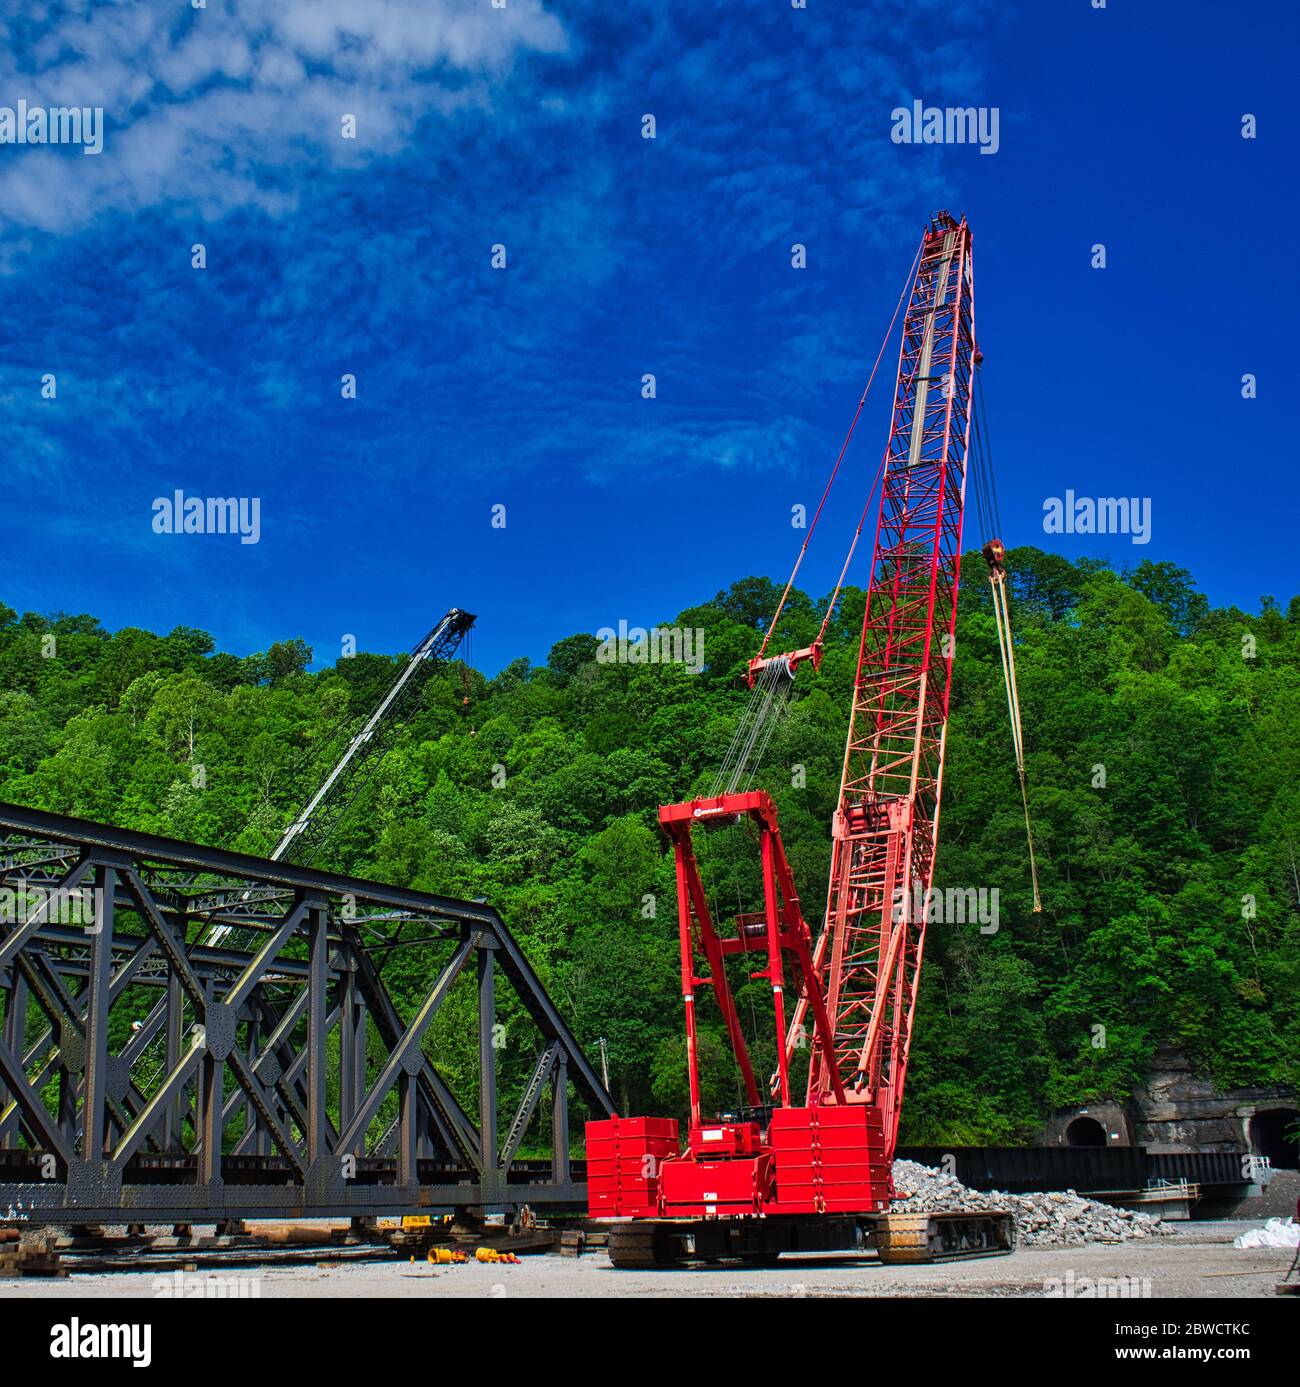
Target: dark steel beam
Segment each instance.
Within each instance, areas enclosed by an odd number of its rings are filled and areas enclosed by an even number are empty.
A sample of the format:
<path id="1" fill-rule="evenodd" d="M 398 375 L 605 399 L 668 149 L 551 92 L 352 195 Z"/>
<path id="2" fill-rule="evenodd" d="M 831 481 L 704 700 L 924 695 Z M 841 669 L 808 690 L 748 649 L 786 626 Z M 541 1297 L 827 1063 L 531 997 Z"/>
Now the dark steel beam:
<path id="1" fill-rule="evenodd" d="M 461 901 L 380 883 L 131 830 L 0 802 L 0 829 L 11 828 L 90 849 L 99 849 L 154 863 L 181 866 L 198 873 L 216 873 L 267 884 L 302 888 L 326 896 L 352 896 L 429 916 L 441 915 L 451 920 L 469 920 L 491 925 L 500 918 L 487 904 Z"/>
<path id="2" fill-rule="evenodd" d="M 497 1179 L 498 1108 L 497 1101 L 495 979 L 493 961 L 495 950 L 493 946 L 480 946 L 477 958 L 478 982 L 479 1058 L 480 1079 L 479 1086 L 479 1126 L 480 1148 L 485 1195 L 489 1193 L 488 1185 Z"/>
<path id="3" fill-rule="evenodd" d="M 364 1137 L 382 1102 L 402 1072 L 418 1073 L 418 1069 L 408 1068 L 409 1061 L 417 1052 L 427 1026 L 438 1010 L 473 949 L 473 940 L 466 940 L 459 947 L 431 989 L 406 1030 L 397 1042 L 375 1081 L 350 1122 L 338 1137 L 339 1151 L 363 1155 Z"/>
<path id="4" fill-rule="evenodd" d="M 100 1161 L 104 1153 L 108 1096 L 108 1017 L 111 1004 L 112 946 L 114 926 L 113 868 L 98 864 L 95 869 L 96 913 L 91 942 L 91 971 L 87 986 L 88 996 L 85 1029 L 85 1066 L 82 1159 L 88 1161 Z"/>
<path id="5" fill-rule="evenodd" d="M 545 1086 L 559 1060 L 560 1046 L 554 1040 L 542 1053 L 526 1086 L 502 1147 L 500 1161 L 501 1168 L 508 1170 L 513 1161 L 521 1141 L 532 1119 Z"/>

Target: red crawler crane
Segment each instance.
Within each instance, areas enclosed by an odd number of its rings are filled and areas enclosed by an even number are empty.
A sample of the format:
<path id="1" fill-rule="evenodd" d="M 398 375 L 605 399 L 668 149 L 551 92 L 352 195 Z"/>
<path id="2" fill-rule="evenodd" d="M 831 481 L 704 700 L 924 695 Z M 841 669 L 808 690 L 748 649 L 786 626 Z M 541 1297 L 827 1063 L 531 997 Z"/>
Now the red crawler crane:
<path id="1" fill-rule="evenodd" d="M 925 911 L 934 865 L 948 706 L 976 349 L 971 238 L 968 226 L 941 212 L 923 234 L 904 320 L 890 434 L 882 467 L 882 492 L 837 811 L 824 928 L 814 950 L 783 848 L 774 803 L 764 790 L 737 791 L 740 770 L 710 798 L 665 806 L 658 813 L 675 851 L 691 1109 L 686 1148 L 680 1150 L 676 1120 L 618 1118 L 586 1124 L 591 1216 L 624 1220 L 611 1227 L 610 1255 L 616 1266 L 646 1266 L 695 1257 L 769 1259 L 783 1251 L 876 1245 L 883 1256 L 910 1261 L 1011 1249 L 1011 1216 L 890 1215 L 893 1160 L 925 934 Z M 692 830 L 747 819 L 758 825 L 765 910 L 736 918 L 734 933 L 721 933 L 711 916 L 693 845 Z M 695 1018 L 697 993 L 712 990 L 740 1070 L 750 1108 L 714 1122 L 702 1115 Z M 763 1102 L 726 974 L 726 960 L 739 952 L 767 960 L 751 977 L 771 982 L 778 1061 Z M 822 637 L 808 648 L 751 662 L 750 681 L 768 694 L 804 660 L 820 665 Z M 791 1091 L 790 1068 L 805 1042 L 811 1050 L 806 1093 L 799 1102 Z M 799 998 L 787 1022 L 785 998 L 787 955 Z M 741 768 L 760 737 L 752 728 L 737 759 Z"/>

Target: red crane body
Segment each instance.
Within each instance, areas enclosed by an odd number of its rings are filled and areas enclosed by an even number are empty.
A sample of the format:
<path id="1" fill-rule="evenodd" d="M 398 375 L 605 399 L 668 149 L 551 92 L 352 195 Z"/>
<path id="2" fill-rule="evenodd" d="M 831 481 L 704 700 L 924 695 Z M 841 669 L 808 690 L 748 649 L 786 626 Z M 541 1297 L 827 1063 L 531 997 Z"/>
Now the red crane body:
<path id="1" fill-rule="evenodd" d="M 895 1197 L 891 1179 L 934 865 L 950 685 L 976 349 L 971 238 L 968 225 L 941 212 L 924 232 L 903 326 L 896 386 L 837 810 L 823 929 L 815 945 L 803 916 L 770 795 L 760 789 L 664 806 L 658 814 L 675 854 L 691 1112 L 685 1151 L 679 1149 L 675 1120 L 618 1118 L 587 1124 L 589 1199 L 592 1216 L 673 1220 L 879 1213 Z M 735 918 L 728 933 L 711 916 L 692 841 L 693 830 L 749 819 L 758 827 L 765 909 Z M 751 1110 L 711 1122 L 702 1113 L 696 1029 L 697 997 L 707 987 L 718 1003 Z M 759 1086 L 727 978 L 726 961 L 739 953 L 763 963 L 750 976 L 771 983 L 778 1071 Z M 803 1048 L 810 1050 L 806 1091 L 791 1092 L 791 1066 Z M 821 661 L 820 645 L 777 659 Z M 792 1013 L 786 1010 L 787 984 L 797 996 Z"/>

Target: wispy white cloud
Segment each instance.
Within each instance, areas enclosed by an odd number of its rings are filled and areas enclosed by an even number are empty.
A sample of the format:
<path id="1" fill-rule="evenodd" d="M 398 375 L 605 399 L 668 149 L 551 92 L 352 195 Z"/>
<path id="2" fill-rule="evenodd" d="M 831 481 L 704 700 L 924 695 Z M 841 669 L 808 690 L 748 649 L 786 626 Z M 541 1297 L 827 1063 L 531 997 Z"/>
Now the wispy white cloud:
<path id="1" fill-rule="evenodd" d="M 0 216 L 19 225 L 60 232 L 80 227 L 100 213 L 188 203 L 209 218 L 243 205 L 279 214 L 295 207 L 310 170 L 343 167 L 398 153 L 410 143 L 422 118 L 472 106 L 490 107 L 494 88 L 521 55 L 562 53 L 568 43 L 563 25 L 539 0 L 512 0 L 500 10 L 478 0 L 225 0 L 197 10 L 169 3 L 107 4 L 86 1 L 68 5 L 34 5 L 22 19 L 9 18 L 0 29 L 0 104 L 102 106 L 108 131 L 101 155 L 34 146 L 7 149 L 0 170 Z M 341 137 L 343 115 L 356 116 L 356 140 Z"/>
<path id="2" fill-rule="evenodd" d="M 111 124 L 103 156 L 12 148 L 0 160 L 0 216 L 11 218 L 10 270 L 42 266 L 58 290 L 58 313 L 34 321 L 23 303 L 24 379 L 38 368 L 72 371 L 55 412 L 22 415 L 32 458 L 67 469 L 91 436 L 138 472 L 162 479 L 193 437 L 211 470 L 257 466 L 259 486 L 292 477 L 310 457 L 315 495 L 326 503 L 364 477 L 367 488 L 401 497 L 434 458 L 451 458 L 459 476 L 567 475 L 610 481 L 630 471 L 820 467 L 871 361 L 922 216 L 953 193 L 940 151 L 891 145 L 888 111 L 928 78 L 934 0 L 919 0 L 915 20 L 885 2 L 853 11 L 658 4 L 574 11 L 514 0 L 498 11 L 484 0 L 235 0 L 197 12 L 167 4 L 48 7 L 1 36 L 0 102 L 19 85 L 30 101 L 103 102 Z M 343 406 L 337 380 L 345 369 L 360 374 L 359 399 Z M 190 240 L 208 244 L 209 271 L 188 271 Z M 510 270 L 490 271 L 488 249 L 498 239 L 509 246 Z M 339 139 L 339 115 L 358 114 L 360 139 Z M 659 400 L 639 400 L 642 373 L 659 376 Z M 808 245 L 809 270 L 789 268 L 791 242 Z M 645 112 L 658 118 L 657 140 L 641 140 Z M 980 79 L 966 55 L 961 83 Z M 983 22 L 978 3 L 957 23 Z"/>

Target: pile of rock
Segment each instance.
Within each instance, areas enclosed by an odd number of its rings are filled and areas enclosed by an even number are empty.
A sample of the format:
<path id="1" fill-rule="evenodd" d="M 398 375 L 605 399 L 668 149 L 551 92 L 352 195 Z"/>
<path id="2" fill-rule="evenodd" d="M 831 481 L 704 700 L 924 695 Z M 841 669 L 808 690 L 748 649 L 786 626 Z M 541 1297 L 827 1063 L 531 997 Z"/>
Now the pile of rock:
<path id="1" fill-rule="evenodd" d="M 1173 1231 L 1158 1218 L 1086 1199 L 1071 1191 L 1014 1195 L 996 1191 L 973 1190 L 942 1170 L 899 1159 L 893 1166 L 894 1185 L 901 1198 L 891 1208 L 904 1212 L 930 1212 L 1008 1210 L 1015 1215 L 1021 1246 L 1064 1246 L 1100 1242 L 1117 1242 L 1162 1235 Z"/>

